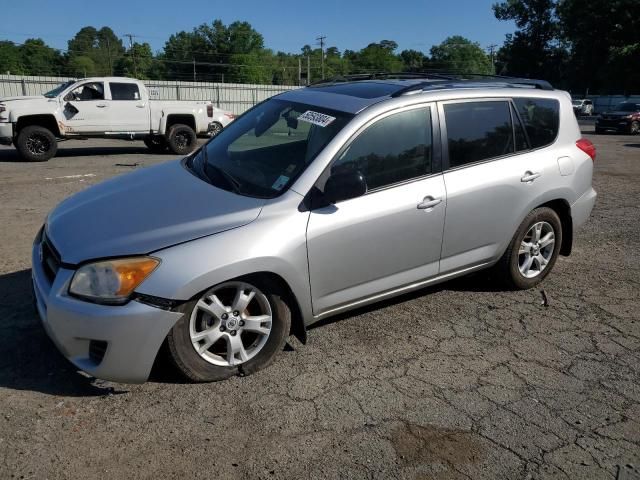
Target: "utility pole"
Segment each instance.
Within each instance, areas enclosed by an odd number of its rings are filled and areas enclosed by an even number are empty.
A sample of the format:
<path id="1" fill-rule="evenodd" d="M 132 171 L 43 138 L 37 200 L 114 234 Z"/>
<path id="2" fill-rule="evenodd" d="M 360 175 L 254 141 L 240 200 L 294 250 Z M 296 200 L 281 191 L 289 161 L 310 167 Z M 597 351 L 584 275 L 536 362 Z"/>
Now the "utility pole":
<path id="1" fill-rule="evenodd" d="M 193 81 L 196 82 L 196 62 L 194 57 L 193 60 Z"/>
<path id="2" fill-rule="evenodd" d="M 324 81 L 325 76 L 324 61 L 324 48 L 326 36 L 322 35 L 316 38 L 317 41 L 318 39 L 321 50 L 321 76 Z"/>
<path id="3" fill-rule="evenodd" d="M 488 48 L 490 53 L 490 57 L 492 66 L 494 69 L 494 74 L 495 72 L 495 62 L 494 51 L 497 46 L 496 44 L 492 44 L 488 46 Z"/>
<path id="4" fill-rule="evenodd" d="M 138 76 L 137 71 L 137 65 L 135 56 L 135 52 L 133 46 L 134 46 L 133 39 L 136 36 L 132 34 L 125 34 L 124 36 L 129 38 L 130 51 L 132 56 L 134 67 L 134 75 L 137 79 Z"/>
<path id="5" fill-rule="evenodd" d="M 298 86 L 301 86 L 302 68 L 302 61 L 301 57 L 298 57 Z"/>
<path id="6" fill-rule="evenodd" d="M 310 57 L 308 54 L 307 59 L 307 85 L 310 85 L 311 81 L 311 74 L 310 61 Z"/>
<path id="7" fill-rule="evenodd" d="M 107 49 L 109 65 L 110 72 L 110 76 L 113 76 L 113 72 L 112 61 L 110 46 L 110 40 L 108 36 L 107 36 L 106 40 L 107 42 Z"/>

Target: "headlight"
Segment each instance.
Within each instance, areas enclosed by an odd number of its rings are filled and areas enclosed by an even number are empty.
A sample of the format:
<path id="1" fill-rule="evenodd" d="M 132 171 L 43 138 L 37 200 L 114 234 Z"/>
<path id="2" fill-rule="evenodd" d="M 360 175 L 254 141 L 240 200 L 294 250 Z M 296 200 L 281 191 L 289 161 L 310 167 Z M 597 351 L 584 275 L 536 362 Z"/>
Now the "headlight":
<path id="1" fill-rule="evenodd" d="M 85 265 L 78 269 L 74 275 L 68 292 L 76 296 L 102 303 L 118 304 L 125 303 L 131 294 L 155 269 L 161 261 L 151 257 L 132 257 L 102 261 Z"/>

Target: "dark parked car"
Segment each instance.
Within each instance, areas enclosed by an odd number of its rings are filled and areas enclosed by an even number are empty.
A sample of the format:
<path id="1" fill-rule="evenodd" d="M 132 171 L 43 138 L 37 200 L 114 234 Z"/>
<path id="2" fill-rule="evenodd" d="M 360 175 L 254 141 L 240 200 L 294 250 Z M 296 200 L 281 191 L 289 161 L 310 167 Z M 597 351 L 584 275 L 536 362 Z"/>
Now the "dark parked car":
<path id="1" fill-rule="evenodd" d="M 640 134 L 640 104 L 629 102 L 620 103 L 613 111 L 603 112 L 596 121 L 596 133 L 603 133 L 608 130 L 614 130 L 623 133 Z"/>

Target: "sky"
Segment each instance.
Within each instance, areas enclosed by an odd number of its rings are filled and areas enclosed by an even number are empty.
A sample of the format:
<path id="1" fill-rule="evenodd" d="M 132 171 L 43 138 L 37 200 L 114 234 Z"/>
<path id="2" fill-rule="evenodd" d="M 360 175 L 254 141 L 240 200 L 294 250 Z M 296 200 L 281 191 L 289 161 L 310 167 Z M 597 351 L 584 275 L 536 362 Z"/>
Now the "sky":
<path id="1" fill-rule="evenodd" d="M 68 40 L 83 26 L 110 26 L 119 37 L 130 33 L 136 35 L 136 41 L 150 43 L 154 51 L 160 50 L 170 35 L 183 30 L 190 31 L 196 26 L 220 18 L 226 25 L 236 20 L 247 21 L 264 36 L 266 48 L 298 54 L 303 44 L 315 45 L 317 36 L 326 35 L 327 46 L 336 46 L 341 52 L 346 49 L 357 50 L 384 39 L 397 41 L 399 50 L 414 49 L 427 53 L 432 45 L 442 42 L 447 36 L 461 35 L 479 43 L 485 48 L 492 44 L 502 45 L 506 33 L 514 32 L 515 26 L 510 22 L 499 22 L 494 18 L 491 6 L 497 0 L 385 0 L 324 0 L 320 2 L 283 0 L 279 1 L 260 0 L 108 0 L 104 1 L 52 0 L 3 1 L 0 27 L 0 39 L 21 43 L 28 38 L 39 37 L 54 48 L 66 49 Z"/>

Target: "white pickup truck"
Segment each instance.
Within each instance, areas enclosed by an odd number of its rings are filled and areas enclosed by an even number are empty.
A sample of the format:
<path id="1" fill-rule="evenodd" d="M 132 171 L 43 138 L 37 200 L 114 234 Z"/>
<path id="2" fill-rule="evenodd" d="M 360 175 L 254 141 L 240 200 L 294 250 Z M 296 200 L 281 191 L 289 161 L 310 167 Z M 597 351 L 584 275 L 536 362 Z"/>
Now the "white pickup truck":
<path id="1" fill-rule="evenodd" d="M 90 78 L 67 82 L 41 96 L 28 96 L 8 98 L 0 98 L 0 144 L 9 145 L 14 144 L 25 161 L 46 161 L 56 155 L 58 142 L 63 140 L 96 137 L 103 138 L 142 139 L 153 152 L 170 151 L 178 155 L 184 155 L 195 149 L 197 136 L 216 136 L 235 116 L 218 108 L 208 101 L 163 101 L 155 100 L 143 83 L 135 79 L 114 77 Z"/>

